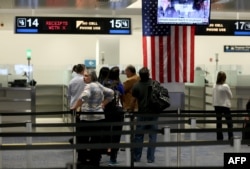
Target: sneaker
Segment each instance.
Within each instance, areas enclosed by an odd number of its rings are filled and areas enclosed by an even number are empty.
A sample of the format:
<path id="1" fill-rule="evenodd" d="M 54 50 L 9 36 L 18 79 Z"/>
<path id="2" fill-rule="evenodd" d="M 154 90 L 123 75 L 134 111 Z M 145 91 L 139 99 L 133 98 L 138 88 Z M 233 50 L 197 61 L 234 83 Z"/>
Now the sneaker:
<path id="1" fill-rule="evenodd" d="M 115 166 L 117 163 L 117 161 L 110 161 L 108 165 L 109 166 Z"/>
<path id="2" fill-rule="evenodd" d="M 146 161 L 149 163 L 153 163 L 155 161 L 151 160 Z"/>

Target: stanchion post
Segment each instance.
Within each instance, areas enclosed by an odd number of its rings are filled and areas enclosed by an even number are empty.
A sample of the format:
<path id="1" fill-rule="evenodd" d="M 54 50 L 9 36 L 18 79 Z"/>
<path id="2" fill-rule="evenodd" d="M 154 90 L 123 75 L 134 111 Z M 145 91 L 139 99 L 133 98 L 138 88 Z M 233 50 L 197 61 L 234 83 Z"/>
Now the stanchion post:
<path id="1" fill-rule="evenodd" d="M 239 136 L 234 136 L 233 138 L 233 142 L 234 152 L 240 152 L 241 150 L 241 137 Z"/>
<path id="2" fill-rule="evenodd" d="M 131 148 L 126 147 L 125 149 L 126 157 L 126 166 L 130 167 L 131 165 Z M 125 143 L 131 143 L 131 136 L 128 134 L 126 134 L 125 137 Z M 125 122 L 129 123 L 130 121 L 129 113 L 128 115 L 127 113 L 123 116 L 125 116 L 124 119 Z M 130 131 L 131 129 L 130 130 L 130 125 L 128 124 L 129 125 L 125 125 L 124 128 L 125 131 Z"/>
<path id="3" fill-rule="evenodd" d="M 165 166 L 167 167 L 171 166 L 170 161 L 171 158 L 170 153 L 170 149 L 167 145 L 165 148 Z M 164 138 L 163 136 L 164 142 L 170 142 L 170 138 L 171 136 L 170 132 L 170 128 L 169 126 L 165 126 L 164 129 Z"/>
<path id="4" fill-rule="evenodd" d="M 76 150 L 74 147 L 73 152 L 73 166 L 72 164 L 73 167 L 71 168 L 76 169 L 76 164 L 75 166 L 76 162 Z M 76 121 L 76 112 L 77 111 L 73 110 L 72 115 L 72 121 L 75 125 Z M 76 143 L 76 135 L 74 135 L 73 138 L 73 145 L 77 144 Z M 73 126 L 73 131 L 75 134 L 76 130 L 76 126 Z"/>
<path id="5" fill-rule="evenodd" d="M 26 164 L 27 168 L 32 168 L 32 159 L 31 150 L 26 150 L 26 155 L 27 159 L 26 160 Z M 26 129 L 27 133 L 32 132 L 32 125 L 31 121 L 26 121 Z M 28 136 L 26 138 L 26 144 L 28 145 L 32 145 L 32 137 Z"/>
<path id="6" fill-rule="evenodd" d="M 66 165 L 66 169 L 73 169 L 73 168 L 75 164 L 73 164 L 67 163 Z"/>
<path id="7" fill-rule="evenodd" d="M 2 153 L 0 149 L 0 168 L 2 168 Z M 0 113 L 0 124 L 2 124 L 2 117 Z M 0 137 L 0 146 L 2 146 L 2 137 Z M 2 132 L 2 128 L 0 126 L 0 134 Z"/>
<path id="8" fill-rule="evenodd" d="M 177 149 L 177 166 L 178 168 L 181 164 L 181 148 L 178 144 Z M 181 141 L 180 140 L 180 134 L 182 134 L 178 132 L 177 135 L 177 142 Z M 178 115 L 182 114 L 179 112 L 181 112 L 180 108 L 178 108 L 177 113 Z M 180 129 L 180 123 L 178 123 L 177 127 L 178 125 L 178 129 Z M 178 117 L 178 121 L 180 121 L 180 117 Z"/>
<path id="9" fill-rule="evenodd" d="M 195 146 L 191 146 L 191 166 L 196 166 L 196 155 Z M 196 128 L 196 119 L 195 118 L 191 118 L 191 128 L 194 129 Z M 196 133 L 193 133 L 192 131 L 191 136 L 191 141 L 195 141 L 196 139 Z"/>

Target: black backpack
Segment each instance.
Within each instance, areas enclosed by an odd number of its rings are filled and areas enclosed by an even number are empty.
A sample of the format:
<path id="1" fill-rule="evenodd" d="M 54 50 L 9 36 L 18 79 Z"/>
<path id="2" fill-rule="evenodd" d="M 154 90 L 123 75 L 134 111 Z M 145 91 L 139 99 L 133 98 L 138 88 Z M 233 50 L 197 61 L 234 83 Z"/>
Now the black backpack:
<path id="1" fill-rule="evenodd" d="M 118 82 L 114 81 L 105 81 L 103 85 L 108 88 L 112 89 L 114 92 L 114 97 L 111 102 L 110 102 L 105 106 L 104 111 L 105 112 L 112 112 L 117 111 L 117 107 L 119 106 L 119 102 L 120 98 L 119 97 Z"/>
<path id="2" fill-rule="evenodd" d="M 158 81 L 152 80 L 152 82 L 148 89 L 148 97 L 147 99 L 148 105 L 151 110 L 155 110 L 155 112 L 159 113 L 166 109 L 166 108 L 170 107 L 170 99 L 168 91 L 165 87 L 161 86 L 161 85 Z"/>

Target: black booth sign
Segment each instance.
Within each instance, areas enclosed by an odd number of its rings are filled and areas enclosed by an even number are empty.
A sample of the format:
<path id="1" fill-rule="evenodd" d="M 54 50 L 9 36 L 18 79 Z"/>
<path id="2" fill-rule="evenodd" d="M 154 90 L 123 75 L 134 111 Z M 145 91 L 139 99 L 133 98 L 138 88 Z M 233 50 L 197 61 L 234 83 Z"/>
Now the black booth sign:
<path id="1" fill-rule="evenodd" d="M 250 20 L 211 20 L 209 25 L 207 26 L 196 26 L 196 31 L 195 35 L 205 35 L 224 36 L 250 36 Z"/>
<path id="2" fill-rule="evenodd" d="M 85 17 L 29 17 L 19 16 L 15 18 L 15 33 L 20 34 L 101 34 L 124 35 L 131 35 L 131 18 L 107 18 Z"/>

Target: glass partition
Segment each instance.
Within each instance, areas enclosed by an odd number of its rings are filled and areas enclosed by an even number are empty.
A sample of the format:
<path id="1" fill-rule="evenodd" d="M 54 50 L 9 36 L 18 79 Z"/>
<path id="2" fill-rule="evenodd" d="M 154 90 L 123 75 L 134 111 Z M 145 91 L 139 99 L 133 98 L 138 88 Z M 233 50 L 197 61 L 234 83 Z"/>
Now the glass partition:
<path id="1" fill-rule="evenodd" d="M 198 65 L 196 66 L 195 75 L 195 81 L 193 84 L 193 85 L 202 86 L 202 79 L 206 78 L 205 83 L 206 84 L 214 84 L 216 81 L 217 74 L 219 71 L 223 71 L 226 73 L 227 77 L 227 78 L 226 82 L 231 86 L 249 86 L 250 82 L 250 69 L 249 65 L 204 65 Z"/>

